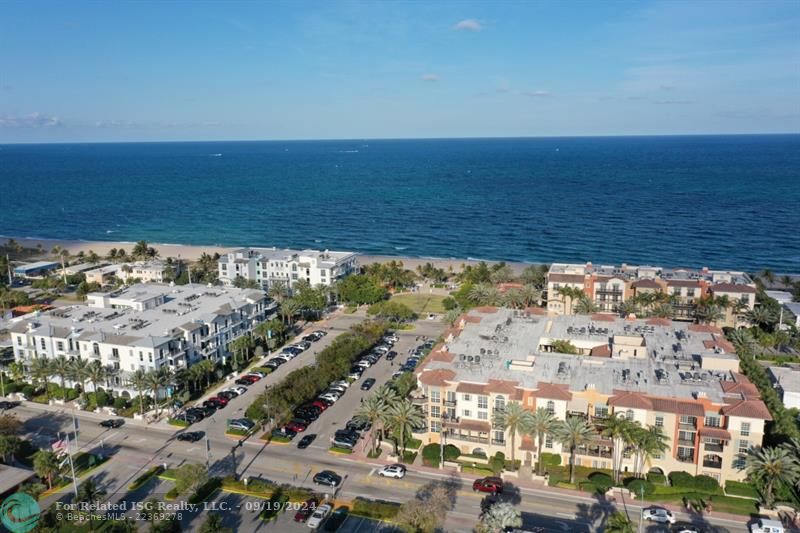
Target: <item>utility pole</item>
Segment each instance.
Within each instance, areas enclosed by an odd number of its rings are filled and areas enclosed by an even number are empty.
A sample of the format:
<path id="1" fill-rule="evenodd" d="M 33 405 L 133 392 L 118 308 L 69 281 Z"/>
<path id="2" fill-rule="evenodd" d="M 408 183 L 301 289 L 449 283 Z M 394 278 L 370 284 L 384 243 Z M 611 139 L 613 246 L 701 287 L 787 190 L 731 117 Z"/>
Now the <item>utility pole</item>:
<path id="1" fill-rule="evenodd" d="M 642 529 L 642 525 L 644 520 L 643 517 L 644 509 L 645 509 L 644 505 L 644 501 L 643 494 L 644 484 L 641 484 L 640 489 L 640 502 L 641 507 L 640 510 L 640 514 L 638 528 L 638 532 L 641 533 Z"/>

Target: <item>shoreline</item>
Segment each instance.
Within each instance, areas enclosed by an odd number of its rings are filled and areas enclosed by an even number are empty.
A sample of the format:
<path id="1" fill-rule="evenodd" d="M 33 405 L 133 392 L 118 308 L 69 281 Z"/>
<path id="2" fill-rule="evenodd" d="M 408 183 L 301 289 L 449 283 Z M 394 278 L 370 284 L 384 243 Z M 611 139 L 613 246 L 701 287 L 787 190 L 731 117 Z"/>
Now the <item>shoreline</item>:
<path id="1" fill-rule="evenodd" d="M 27 248 L 35 248 L 41 244 L 44 252 L 40 259 L 52 258 L 50 251 L 55 246 L 60 246 L 73 255 L 81 251 L 85 253 L 91 250 L 103 257 L 113 248 L 123 248 L 129 253 L 136 242 L 120 241 L 93 241 L 69 239 L 55 239 L 20 237 L 0 235 L 0 242 L 4 243 L 12 239 Z M 382 263 L 394 260 L 402 261 L 405 267 L 414 271 L 418 266 L 430 263 L 436 267 L 448 270 L 451 266 L 454 272 L 460 272 L 463 265 L 477 265 L 482 261 L 490 265 L 502 262 L 502 260 L 493 260 L 489 259 L 416 257 L 404 255 L 366 254 L 354 251 L 358 258 L 358 263 L 363 266 L 375 263 Z M 148 246 L 154 247 L 162 258 L 171 257 L 195 261 L 204 253 L 212 254 L 217 253 L 223 254 L 246 246 L 196 245 L 148 242 Z M 525 267 L 545 264 L 533 262 L 505 261 L 518 275 Z M 787 275 L 796 280 L 800 277 L 800 272 L 794 273 L 774 272 L 775 277 Z M 713 264 L 708 266 L 712 269 L 716 269 Z"/>

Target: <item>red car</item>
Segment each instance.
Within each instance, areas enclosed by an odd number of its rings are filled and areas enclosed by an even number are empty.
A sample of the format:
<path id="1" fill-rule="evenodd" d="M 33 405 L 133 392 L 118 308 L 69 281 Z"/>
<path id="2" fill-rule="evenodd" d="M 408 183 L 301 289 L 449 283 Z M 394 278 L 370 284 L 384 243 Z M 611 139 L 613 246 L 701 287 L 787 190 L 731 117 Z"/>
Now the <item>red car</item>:
<path id="1" fill-rule="evenodd" d="M 503 493 L 503 480 L 498 477 L 486 477 L 474 481 L 473 486 L 473 491 L 479 492 L 496 493 Z"/>
<path id="2" fill-rule="evenodd" d="M 257 376 L 251 375 L 241 375 L 239 379 L 243 380 L 248 381 L 252 384 L 260 380 L 261 379 Z"/>
<path id="3" fill-rule="evenodd" d="M 320 409 L 320 411 L 324 411 L 328 408 L 328 404 L 320 400 L 317 400 L 310 404 Z"/>
<path id="4" fill-rule="evenodd" d="M 302 505 L 295 515 L 293 519 L 297 522 L 306 522 L 307 520 L 316 509 L 318 502 L 315 498 L 311 498 L 303 503 Z"/>
<path id="5" fill-rule="evenodd" d="M 222 405 L 222 406 L 226 406 L 228 404 L 229 400 L 223 397 L 217 396 L 210 398 L 210 400 L 218 403 Z"/>
<path id="6" fill-rule="evenodd" d="M 296 433 L 302 432 L 306 430 L 307 426 L 303 424 L 298 421 L 293 420 L 285 425 L 285 429 L 290 430 Z"/>

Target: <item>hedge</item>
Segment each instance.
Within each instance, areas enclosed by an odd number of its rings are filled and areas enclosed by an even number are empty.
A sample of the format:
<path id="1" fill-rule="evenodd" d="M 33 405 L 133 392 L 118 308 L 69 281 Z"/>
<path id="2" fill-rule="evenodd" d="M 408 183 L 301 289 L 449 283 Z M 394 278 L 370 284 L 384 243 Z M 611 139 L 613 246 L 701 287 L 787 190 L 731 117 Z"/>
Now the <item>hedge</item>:
<path id="1" fill-rule="evenodd" d="M 600 472 L 594 472 L 588 476 L 589 481 L 596 486 L 599 492 L 605 493 L 607 490 L 615 485 L 614 481 L 610 475 Z"/>
<path id="2" fill-rule="evenodd" d="M 376 520 L 390 520 L 396 517 L 401 507 L 400 503 L 370 500 L 357 496 L 350 511 L 352 514 Z"/>
<path id="3" fill-rule="evenodd" d="M 128 491 L 133 491 L 138 489 L 155 476 L 157 476 L 164 472 L 164 468 L 161 464 L 150 469 L 141 475 L 132 483 L 128 487 Z"/>
<path id="4" fill-rule="evenodd" d="M 167 420 L 170 425 L 171 425 L 179 427 L 187 427 L 191 424 L 183 420 L 179 420 L 171 418 Z"/>
<path id="5" fill-rule="evenodd" d="M 539 459 L 544 466 L 557 466 L 561 465 L 561 455 L 552 453 L 542 452 Z"/>
<path id="6" fill-rule="evenodd" d="M 222 479 L 218 477 L 213 477 L 197 489 L 187 500 L 189 504 L 197 504 L 205 501 L 221 487 L 222 483 Z"/>
<path id="7" fill-rule="evenodd" d="M 690 488 L 694 487 L 693 479 L 692 475 L 686 472 L 682 471 L 676 471 L 669 473 L 668 478 L 669 476 L 670 483 L 673 487 Z"/>
<path id="8" fill-rule="evenodd" d="M 739 496 L 757 499 L 761 497 L 758 491 L 755 487 L 748 483 L 733 481 L 727 481 L 725 485 L 725 492 L 729 494 Z"/>
<path id="9" fill-rule="evenodd" d="M 647 480 L 656 485 L 665 485 L 667 480 L 666 476 L 664 474 L 656 473 L 647 473 Z"/>
<path id="10" fill-rule="evenodd" d="M 285 505 L 289 500 L 288 496 L 281 492 L 277 492 L 264 504 L 264 508 L 258 517 L 268 522 L 277 519 L 278 513 L 281 511 L 285 510 Z"/>
<path id="11" fill-rule="evenodd" d="M 441 454 L 440 444 L 436 443 L 430 443 L 422 448 L 423 465 L 437 467 L 439 466 Z M 445 461 L 454 461 L 459 458 L 461 454 L 459 448 L 449 444 L 444 447 L 444 457 Z"/>
<path id="12" fill-rule="evenodd" d="M 646 497 L 650 496 L 654 493 L 655 489 L 654 485 L 650 482 L 646 480 L 634 478 L 625 483 L 626 488 L 638 497 L 641 497 L 642 493 Z"/>
<path id="13" fill-rule="evenodd" d="M 353 452 L 354 451 L 350 448 L 339 447 L 334 445 L 329 448 L 330 452 L 342 454 L 352 454 Z"/>
<path id="14" fill-rule="evenodd" d="M 686 472 L 678 471 L 669 473 L 669 477 L 672 487 L 690 489 L 711 494 L 720 492 L 720 487 L 718 482 L 712 477 L 703 475 L 693 476 Z"/>

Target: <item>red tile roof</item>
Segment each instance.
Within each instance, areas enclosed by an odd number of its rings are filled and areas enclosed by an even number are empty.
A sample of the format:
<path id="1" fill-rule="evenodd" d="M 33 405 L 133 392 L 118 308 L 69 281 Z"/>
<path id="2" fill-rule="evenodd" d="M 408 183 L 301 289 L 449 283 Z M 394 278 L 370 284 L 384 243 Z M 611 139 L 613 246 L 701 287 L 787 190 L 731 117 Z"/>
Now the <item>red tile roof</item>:
<path id="1" fill-rule="evenodd" d="M 485 422 L 474 420 L 460 420 L 458 427 L 462 430 L 482 432 L 489 432 L 491 429 L 491 425 L 489 422 Z"/>
<path id="2" fill-rule="evenodd" d="M 527 307 L 525 310 L 526 313 L 537 315 L 545 315 L 547 314 L 547 310 L 543 308 L 537 307 Z"/>
<path id="3" fill-rule="evenodd" d="M 695 288 L 700 286 L 699 281 L 695 280 L 667 280 L 667 285 L 673 287 L 684 287 Z"/>
<path id="4" fill-rule="evenodd" d="M 589 355 L 593 357 L 611 357 L 611 348 L 607 343 L 602 345 L 598 346 L 592 348 Z"/>
<path id="5" fill-rule="evenodd" d="M 594 321 L 599 321 L 614 322 L 616 321 L 616 317 L 614 315 L 601 313 L 595 313 L 591 315 L 591 319 Z"/>
<path id="6" fill-rule="evenodd" d="M 646 323 L 649 325 L 660 326 L 668 326 L 672 325 L 672 321 L 670 319 L 664 318 L 659 318 L 658 317 L 654 318 L 648 319 Z"/>
<path id="7" fill-rule="evenodd" d="M 479 323 L 482 321 L 482 317 L 479 317 L 471 315 L 462 316 L 465 323 Z"/>
<path id="8" fill-rule="evenodd" d="M 522 283 L 515 282 L 508 282 L 504 283 L 498 283 L 497 288 L 499 292 L 503 293 L 510 289 L 520 289 L 524 287 Z"/>
<path id="9" fill-rule="evenodd" d="M 545 382 L 539 382 L 537 386 L 537 390 L 532 394 L 537 398 L 561 400 L 568 401 L 572 399 L 572 394 L 568 389 L 568 385 L 562 384 L 556 384 Z"/>
<path id="10" fill-rule="evenodd" d="M 548 275 L 548 282 L 576 283 L 583 283 L 585 279 L 585 275 L 565 274 L 561 274 L 556 273 Z"/>
<path id="11" fill-rule="evenodd" d="M 738 373 L 733 373 L 735 380 L 733 381 L 724 381 L 720 382 L 722 390 L 727 394 L 740 394 L 747 398 L 757 399 L 761 397 L 757 387 L 743 375 Z"/>
<path id="12" fill-rule="evenodd" d="M 486 394 L 486 384 L 481 384 L 461 382 L 457 385 L 456 392 L 464 393 L 479 394 Z"/>
<path id="13" fill-rule="evenodd" d="M 495 393 L 511 395 L 515 394 L 518 382 L 508 380 L 504 380 L 490 379 L 488 384 L 486 387 L 486 391 Z"/>
<path id="14" fill-rule="evenodd" d="M 721 428 L 711 427 L 706 426 L 701 428 L 700 428 L 698 432 L 701 437 L 708 437 L 727 440 L 731 439 L 730 433 L 726 430 Z"/>
<path id="15" fill-rule="evenodd" d="M 678 414 L 690 415 L 698 417 L 704 417 L 705 410 L 702 404 L 694 402 L 677 400 L 670 398 L 665 398 L 648 396 L 642 393 L 629 391 L 615 391 L 615 395 L 608 400 L 608 404 L 617 407 L 625 407 L 637 409 L 644 409 L 659 412 L 666 412 Z"/>
<path id="16" fill-rule="evenodd" d="M 731 343 L 724 339 L 713 334 L 713 340 L 704 340 L 703 344 L 705 348 L 710 350 L 712 349 L 719 348 L 728 353 L 735 353 L 735 347 Z"/>
<path id="17" fill-rule="evenodd" d="M 641 280 L 637 280 L 630 285 L 634 288 L 656 289 L 660 289 L 663 287 L 654 280 L 650 279 L 645 279 Z"/>
<path id="18" fill-rule="evenodd" d="M 712 292 L 743 293 L 756 293 L 756 288 L 748 285 L 729 283 L 720 283 L 709 286 Z"/>
<path id="19" fill-rule="evenodd" d="M 448 369 L 436 369 L 438 370 L 423 371 L 418 378 L 421 383 L 431 386 L 445 386 L 447 381 L 452 381 L 455 377 L 455 371 Z"/>
<path id="20" fill-rule="evenodd" d="M 772 420 L 771 414 L 762 400 L 758 399 L 745 399 L 730 405 L 723 406 L 721 410 L 722 414 L 726 416 L 734 416 L 746 418 L 751 418 L 765 420 Z"/>

